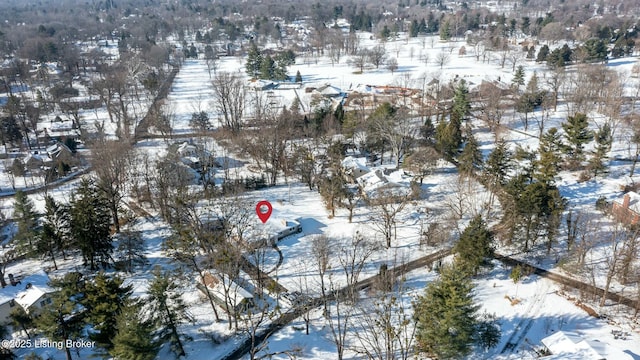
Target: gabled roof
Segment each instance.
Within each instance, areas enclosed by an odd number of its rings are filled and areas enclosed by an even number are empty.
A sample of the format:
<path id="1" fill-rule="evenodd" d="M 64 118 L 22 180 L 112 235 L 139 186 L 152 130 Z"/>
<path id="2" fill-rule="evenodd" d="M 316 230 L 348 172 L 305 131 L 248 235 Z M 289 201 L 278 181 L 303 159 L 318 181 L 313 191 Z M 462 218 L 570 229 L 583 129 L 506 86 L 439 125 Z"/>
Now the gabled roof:
<path id="1" fill-rule="evenodd" d="M 34 274 L 19 280 L 21 282 L 15 286 L 9 285 L 4 288 L 0 289 L 0 304 L 2 304 L 13 300 L 20 305 L 26 310 L 39 300 L 45 294 L 53 293 L 55 290 L 48 285 L 49 281 L 49 276 L 42 270 Z"/>
<path id="2" fill-rule="evenodd" d="M 587 340 L 577 333 L 568 331 L 558 331 L 553 334 L 541 340 L 542 344 L 553 354 L 542 359 L 569 359 L 592 360 L 604 360 L 609 359 L 622 360 L 631 359 L 633 358 L 618 348 L 611 346 L 604 342 L 596 340 Z"/>
<path id="3" fill-rule="evenodd" d="M 371 171 L 366 165 L 366 159 L 361 157 L 362 158 L 356 158 L 349 156 L 342 160 L 342 166 L 348 173 L 352 173 L 355 177 L 359 177 L 363 173 L 367 173 Z"/>

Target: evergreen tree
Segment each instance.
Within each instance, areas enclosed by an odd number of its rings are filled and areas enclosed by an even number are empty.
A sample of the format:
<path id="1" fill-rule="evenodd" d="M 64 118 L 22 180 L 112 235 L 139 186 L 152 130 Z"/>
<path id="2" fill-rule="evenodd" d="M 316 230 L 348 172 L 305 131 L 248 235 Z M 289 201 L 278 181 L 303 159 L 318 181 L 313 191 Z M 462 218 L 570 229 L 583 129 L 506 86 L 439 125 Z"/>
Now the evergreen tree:
<path id="1" fill-rule="evenodd" d="M 487 258 L 493 255 L 493 234 L 487 228 L 481 216 L 477 215 L 472 219 L 463 232 L 454 247 L 452 252 L 456 253 L 456 265 L 459 269 L 464 271 L 468 274 L 473 275 L 477 274 L 479 267 L 484 264 Z"/>
<path id="2" fill-rule="evenodd" d="M 536 163 L 536 171 L 534 174 L 534 178 L 539 181 L 548 184 L 553 184 L 555 178 L 559 172 L 562 159 L 562 154 L 564 147 L 560 134 L 557 128 L 554 127 L 550 129 L 541 137 L 538 152 L 539 150 L 539 159 Z"/>
<path id="3" fill-rule="evenodd" d="M 512 80 L 512 82 L 516 87 L 517 90 L 519 90 L 520 86 L 524 85 L 525 81 L 524 80 L 524 75 L 525 75 L 523 66 L 519 65 L 516 70 L 516 71 Z"/>
<path id="4" fill-rule="evenodd" d="M 585 158 L 583 151 L 585 144 L 593 140 L 593 132 L 588 129 L 588 119 L 585 113 L 577 113 L 574 115 L 568 117 L 566 122 L 562 123 L 562 127 L 565 133 L 565 137 L 568 143 L 567 154 L 572 167 L 578 166 Z"/>
<path id="5" fill-rule="evenodd" d="M 72 195 L 70 215 L 71 215 L 70 232 L 75 245 L 81 250 L 83 256 L 84 264 L 89 265 L 91 270 L 96 270 L 98 265 L 105 266 L 109 263 L 113 249 L 112 241 L 110 233 L 110 228 L 111 216 L 109 210 L 109 204 L 99 191 L 93 182 L 84 178 L 78 188 Z"/>
<path id="6" fill-rule="evenodd" d="M 110 349 L 113 345 L 112 340 L 117 330 L 116 323 L 116 319 L 119 314 L 132 293 L 132 285 L 123 286 L 123 280 L 117 276 L 109 277 L 101 271 L 91 282 L 87 282 L 85 286 L 84 297 L 82 303 L 86 310 L 86 321 L 93 329 L 88 336 L 100 346 L 106 349 Z"/>
<path id="7" fill-rule="evenodd" d="M 467 127 L 467 141 L 463 150 L 458 160 L 459 170 L 461 174 L 471 175 L 475 173 L 476 170 L 481 168 L 483 163 L 483 159 L 481 151 L 480 152 L 478 141 L 472 133 L 470 127 Z"/>
<path id="8" fill-rule="evenodd" d="M 596 145 L 595 146 L 595 151 L 589 162 L 589 168 L 593 173 L 594 176 L 597 176 L 598 174 L 606 171 L 607 167 L 605 163 L 607 159 L 607 153 L 611 150 L 612 142 L 612 134 L 611 127 L 607 121 L 596 133 L 595 136 Z"/>
<path id="9" fill-rule="evenodd" d="M 380 37 L 383 42 L 388 40 L 391 35 L 391 32 L 387 25 L 384 25 L 383 28 L 380 33 Z"/>
<path id="10" fill-rule="evenodd" d="M 513 196 L 515 202 L 514 215 L 518 220 L 514 223 L 513 234 L 514 238 L 521 240 L 523 243 L 523 251 L 528 252 L 542 234 L 546 234 L 548 241 L 548 250 L 550 250 L 550 246 L 555 237 L 566 203 L 565 199 L 561 196 L 556 186 L 541 182 L 535 182 L 527 183 L 525 176 L 516 176 L 507 185 L 506 189 L 509 194 Z"/>
<path id="11" fill-rule="evenodd" d="M 450 158 L 456 155 L 462 143 L 462 129 L 461 131 L 462 121 L 470 114 L 470 103 L 468 97 L 468 89 L 464 80 L 461 79 L 454 91 L 453 103 L 450 112 L 449 123 L 441 121 L 436 128 L 436 145 L 437 149 Z"/>
<path id="12" fill-rule="evenodd" d="M 153 326 L 149 323 L 143 320 L 141 314 L 141 306 L 135 303 L 124 306 L 116 318 L 116 327 L 117 331 L 113 339 L 113 346 L 109 353 L 116 359 L 129 360 L 154 360 L 159 350 L 159 343 L 154 340 L 153 331 Z"/>
<path id="13" fill-rule="evenodd" d="M 542 62 L 547 61 L 550 51 L 549 47 L 546 44 L 542 46 L 538 52 L 536 59 L 536 62 Z"/>
<path id="14" fill-rule="evenodd" d="M 262 62 L 261 60 L 259 71 L 259 76 L 257 76 L 261 79 L 268 79 L 266 80 L 274 79 L 275 75 L 275 63 L 271 56 L 267 55 L 267 56 L 262 57 Z"/>
<path id="15" fill-rule="evenodd" d="M 38 239 L 37 249 L 38 253 L 49 256 L 54 264 L 54 268 L 57 269 L 57 264 L 55 258 L 55 253 L 61 250 L 64 257 L 64 251 L 69 247 L 70 231 L 70 223 L 69 210 L 68 206 L 62 204 L 58 204 L 52 196 L 48 195 L 45 198 L 45 213 L 43 217 L 43 221 L 42 230 Z"/>
<path id="16" fill-rule="evenodd" d="M 411 38 L 412 37 L 417 37 L 419 33 L 419 24 L 417 20 L 415 18 L 411 23 L 409 33 Z"/>
<path id="17" fill-rule="evenodd" d="M 531 21 L 530 17 L 526 16 L 524 17 L 522 17 L 521 26 L 521 31 L 525 34 L 529 34 L 531 22 L 529 21 Z"/>
<path id="18" fill-rule="evenodd" d="M 458 150 L 461 142 L 459 133 L 456 124 L 442 120 L 441 120 L 435 128 L 435 146 L 438 151 L 443 154 L 444 157 L 450 160 L 454 158 L 458 154 Z"/>
<path id="19" fill-rule="evenodd" d="M 22 306 L 16 306 L 10 313 L 11 324 L 15 329 L 19 328 L 23 330 L 26 336 L 31 340 L 31 335 L 28 330 L 34 325 L 34 321 L 31 315 L 26 312 Z"/>
<path id="20" fill-rule="evenodd" d="M 499 329 L 491 322 L 480 319 L 477 314 L 479 306 L 475 305 L 472 297 L 473 285 L 464 272 L 454 267 L 444 266 L 441 270 L 440 278 L 427 286 L 424 295 L 420 296 L 414 304 L 414 314 L 416 321 L 416 351 L 441 359 L 455 359 L 464 357 L 472 351 L 474 344 L 486 346 L 495 346 L 497 341 L 485 341 L 485 339 L 500 339 Z"/>
<path id="21" fill-rule="evenodd" d="M 17 244 L 21 252 L 31 255 L 31 251 L 35 249 L 35 239 L 38 233 L 37 227 L 39 214 L 35 210 L 34 204 L 24 191 L 18 190 L 15 195 L 13 218 L 16 224 L 17 230 L 14 237 L 14 240 Z"/>
<path id="22" fill-rule="evenodd" d="M 484 167 L 486 177 L 489 178 L 489 184 L 493 186 L 501 186 L 505 184 L 507 175 L 512 166 L 512 155 L 505 140 L 502 138 L 496 142 L 494 150 L 489 155 Z"/>
<path id="23" fill-rule="evenodd" d="M 525 114 L 525 132 L 528 128 L 528 113 L 533 111 L 536 107 L 541 105 L 546 95 L 546 91 L 539 89 L 538 78 L 537 73 L 534 72 L 528 82 L 524 93 L 520 97 L 516 106 L 517 111 Z"/>
<path id="24" fill-rule="evenodd" d="M 149 285 L 149 303 L 151 307 L 152 320 L 158 330 L 157 332 L 159 337 L 162 341 L 168 341 L 171 346 L 171 350 L 179 357 L 186 356 L 183 344 L 183 340 L 184 336 L 178 332 L 178 326 L 187 321 L 191 321 L 191 317 L 187 312 L 187 307 L 184 303 L 178 290 L 178 286 L 172 280 L 173 276 L 168 272 L 162 272 L 160 268 L 156 267 L 153 272 L 154 277 Z"/>
<path id="25" fill-rule="evenodd" d="M 261 72 L 261 66 L 263 57 L 258 49 L 256 44 L 253 41 L 248 51 L 246 60 L 245 67 L 247 75 L 251 78 L 258 78 Z"/>
<path id="26" fill-rule="evenodd" d="M 66 274 L 62 279 L 51 281 L 50 285 L 59 290 L 51 295 L 52 303 L 40 309 L 36 318 L 36 326 L 49 340 L 62 342 L 67 360 L 72 360 L 70 348 L 67 345 L 67 340 L 75 340 L 80 338 L 84 325 L 82 313 L 77 309 L 82 297 L 81 276 L 78 272 Z"/>
<path id="27" fill-rule="evenodd" d="M 439 31 L 440 40 L 445 41 L 446 41 L 450 40 L 451 36 L 451 26 L 449 21 L 447 20 L 440 26 Z"/>
<path id="28" fill-rule="evenodd" d="M 303 80 L 301 74 L 299 70 L 296 72 L 295 81 L 297 83 L 302 83 Z M 297 98 L 296 99 L 297 101 Z"/>
<path id="29" fill-rule="evenodd" d="M 464 119 L 465 120 L 470 113 L 471 107 L 469 99 L 469 92 L 465 80 L 460 80 L 454 91 L 453 102 L 450 115 L 452 122 L 456 122 L 460 125 Z"/>
<path id="30" fill-rule="evenodd" d="M 121 262 L 125 271 L 132 272 L 134 267 L 137 265 L 141 265 L 146 263 L 145 250 L 144 241 L 139 231 L 124 231 L 119 234 L 117 252 L 119 261 Z"/>
<path id="31" fill-rule="evenodd" d="M 193 129 L 202 132 L 209 130 L 211 126 L 209 115 L 204 110 L 199 112 L 193 112 L 191 118 L 189 122 L 189 126 Z"/>
<path id="32" fill-rule="evenodd" d="M 424 18 L 422 18 L 420 22 L 419 28 L 419 32 L 422 33 L 426 33 L 428 32 L 428 28 L 426 22 Z M 436 20 L 434 20 L 434 23 L 438 21 Z"/>

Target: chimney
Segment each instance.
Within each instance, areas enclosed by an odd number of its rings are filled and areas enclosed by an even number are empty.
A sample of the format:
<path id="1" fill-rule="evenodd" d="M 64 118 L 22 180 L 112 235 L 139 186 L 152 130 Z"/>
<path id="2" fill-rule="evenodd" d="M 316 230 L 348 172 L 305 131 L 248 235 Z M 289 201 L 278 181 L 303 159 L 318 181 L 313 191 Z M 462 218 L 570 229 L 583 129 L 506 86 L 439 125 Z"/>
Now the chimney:
<path id="1" fill-rule="evenodd" d="M 628 193 L 624 195 L 622 206 L 625 209 L 629 208 L 630 202 L 630 196 Z"/>

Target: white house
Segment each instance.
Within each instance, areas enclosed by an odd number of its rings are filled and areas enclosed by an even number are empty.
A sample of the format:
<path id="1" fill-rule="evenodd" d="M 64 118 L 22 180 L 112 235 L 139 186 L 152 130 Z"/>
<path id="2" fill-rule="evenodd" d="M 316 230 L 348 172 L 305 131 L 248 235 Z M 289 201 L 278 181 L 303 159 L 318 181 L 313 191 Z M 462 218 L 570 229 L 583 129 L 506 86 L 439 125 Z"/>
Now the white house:
<path id="1" fill-rule="evenodd" d="M 342 160 L 341 164 L 344 170 L 345 170 L 345 174 L 355 181 L 362 176 L 370 172 L 370 169 L 366 165 L 366 158 L 361 157 L 359 158 L 349 156 Z"/>
<path id="2" fill-rule="evenodd" d="M 568 360 L 633 360 L 633 357 L 619 349 L 599 340 L 587 340 L 577 333 L 568 331 L 558 331 L 553 334 L 541 340 L 546 349 L 551 355 L 543 357 L 540 359 L 551 360 L 559 359 Z"/>
<path id="3" fill-rule="evenodd" d="M 373 199 L 380 196 L 386 196 L 390 195 L 405 196 L 411 193 L 410 187 L 403 183 L 398 182 L 386 175 L 384 173 L 382 169 L 376 169 L 374 170 L 362 175 L 357 180 L 358 185 L 362 194 L 366 198 Z"/>
<path id="4" fill-rule="evenodd" d="M 45 306 L 51 302 L 50 296 L 55 290 L 48 285 L 49 277 L 43 270 L 39 272 L 24 278 L 16 282 L 14 281 L 4 288 L 0 289 L 0 324 L 7 324 L 11 321 L 9 316 L 16 306 L 20 306 L 28 313 Z"/>

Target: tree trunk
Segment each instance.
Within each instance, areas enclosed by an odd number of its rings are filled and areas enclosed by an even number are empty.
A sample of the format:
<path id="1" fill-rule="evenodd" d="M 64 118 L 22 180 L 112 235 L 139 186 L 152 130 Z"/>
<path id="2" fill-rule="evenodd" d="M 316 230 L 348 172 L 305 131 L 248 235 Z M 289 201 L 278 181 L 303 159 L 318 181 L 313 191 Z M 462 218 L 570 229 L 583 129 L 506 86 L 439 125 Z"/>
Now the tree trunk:
<path id="1" fill-rule="evenodd" d="M 185 356 L 186 354 L 181 340 L 177 331 L 176 326 L 171 319 L 172 319 L 171 313 L 167 305 L 168 304 L 164 304 L 164 307 L 167 314 L 167 318 L 169 321 L 169 325 L 171 332 L 174 337 L 176 342 L 179 349 L 178 357 Z"/>
<path id="2" fill-rule="evenodd" d="M 109 201 L 112 215 L 113 223 L 114 221 L 115 231 L 116 233 L 120 233 L 120 228 L 117 202 L 115 198 L 115 197 Z"/>
<path id="3" fill-rule="evenodd" d="M 66 339 L 64 340 L 65 344 L 64 349 L 65 349 L 66 359 L 68 360 L 72 360 L 71 352 L 69 348 L 66 345 Z"/>

